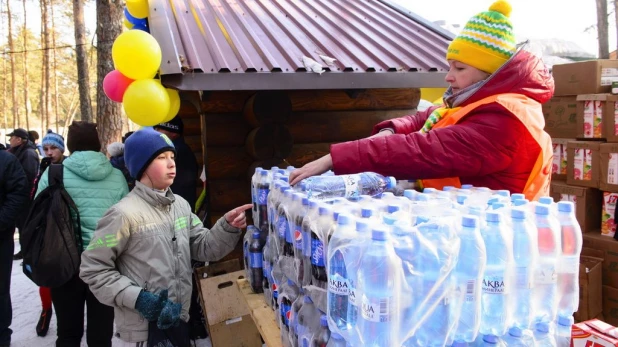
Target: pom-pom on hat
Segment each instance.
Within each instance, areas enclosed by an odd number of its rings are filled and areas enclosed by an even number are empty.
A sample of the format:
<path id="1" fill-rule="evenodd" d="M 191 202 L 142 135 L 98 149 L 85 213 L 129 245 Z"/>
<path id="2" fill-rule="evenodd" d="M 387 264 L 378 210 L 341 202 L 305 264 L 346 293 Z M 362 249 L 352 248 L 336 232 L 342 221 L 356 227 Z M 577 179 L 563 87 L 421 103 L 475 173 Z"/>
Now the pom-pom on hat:
<path id="1" fill-rule="evenodd" d="M 516 47 L 516 42 L 513 33 L 513 27 L 509 17 L 513 7 L 505 0 L 497 0 L 490 6 L 488 11 L 479 13 L 471 18 L 467 23 L 461 32 L 451 43 L 448 48 L 446 58 L 448 60 L 455 60 L 474 67 L 485 72 L 492 74 L 502 66 L 514 54 Z"/>
<path id="2" fill-rule="evenodd" d="M 171 140 L 164 134 L 158 132 L 151 128 L 144 128 L 135 132 L 126 139 L 124 146 L 124 157 L 126 166 L 130 174 L 134 179 L 139 180 L 150 163 L 161 153 L 168 151 L 176 152 L 175 148 Z"/>

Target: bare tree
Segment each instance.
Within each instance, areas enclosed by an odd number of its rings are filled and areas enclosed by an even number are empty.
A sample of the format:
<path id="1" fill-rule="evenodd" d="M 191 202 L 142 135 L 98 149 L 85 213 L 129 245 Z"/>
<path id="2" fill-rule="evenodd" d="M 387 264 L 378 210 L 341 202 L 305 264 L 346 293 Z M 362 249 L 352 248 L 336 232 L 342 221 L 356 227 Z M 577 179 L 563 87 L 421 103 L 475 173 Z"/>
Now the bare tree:
<path id="1" fill-rule="evenodd" d="M 42 49 L 41 53 L 42 57 L 41 72 L 41 85 L 40 92 L 39 109 L 41 120 L 42 133 L 44 134 L 49 127 L 49 110 L 47 107 L 47 97 L 48 91 L 46 81 L 48 63 L 47 59 L 49 57 L 47 53 L 48 49 L 47 41 L 45 40 L 47 27 L 46 14 L 46 0 L 40 0 L 39 2 L 41 10 L 41 43 Z"/>
<path id="2" fill-rule="evenodd" d="M 57 134 L 59 131 L 59 123 L 58 102 L 59 104 L 58 95 L 57 67 L 56 46 L 56 32 L 54 10 L 54 1 L 50 0 L 51 18 L 51 34 L 52 54 L 52 70 L 50 75 L 53 76 L 54 93 L 53 104 L 53 111 L 55 116 L 56 132 Z"/>
<path id="3" fill-rule="evenodd" d="M 27 19 L 26 0 L 23 0 L 24 23 L 23 26 L 23 59 L 24 97 L 24 104 L 26 121 L 26 125 L 27 129 L 30 129 L 30 122 L 31 110 L 29 96 L 29 89 L 28 68 L 27 59 L 28 61 L 27 34 Z"/>
<path id="4" fill-rule="evenodd" d="M 598 41 L 599 51 L 598 51 L 600 59 L 609 59 L 609 50 L 608 27 L 608 17 L 607 0 L 596 0 L 597 14 L 597 23 Z"/>
<path id="5" fill-rule="evenodd" d="M 79 90 L 80 111 L 82 120 L 92 122 L 94 119 L 91 104 L 89 83 L 88 65 L 86 43 L 86 32 L 84 20 L 84 7 L 83 0 L 73 0 L 73 9 L 74 31 L 76 46 L 76 54 Z"/>
<path id="6" fill-rule="evenodd" d="M 12 15 L 9 1 L 7 1 L 8 30 L 8 36 L 9 52 L 11 72 L 12 103 L 13 123 L 13 128 L 19 127 L 19 121 L 17 101 L 17 97 L 16 78 L 15 73 L 16 69 L 15 65 L 13 33 L 12 24 Z"/>
<path id="7" fill-rule="evenodd" d="M 51 72 L 51 51 L 54 47 L 51 47 L 51 37 L 49 15 L 49 0 L 42 0 L 43 7 L 42 10 L 42 26 L 44 29 L 43 39 L 45 43 L 44 48 L 44 66 L 45 64 L 44 73 L 45 95 L 44 97 L 46 113 L 46 120 L 47 128 L 51 128 L 50 123 L 50 118 L 54 119 L 52 103 Z"/>
<path id="8" fill-rule="evenodd" d="M 114 39 L 121 34 L 122 30 L 123 7 L 121 1 L 96 0 L 97 26 L 96 34 L 97 38 L 97 119 L 99 135 L 104 151 L 107 144 L 119 140 L 122 134 L 122 128 L 123 124 L 120 104 L 114 102 L 107 98 L 103 91 L 102 85 L 105 75 L 114 69 L 111 54 L 111 50 Z"/>

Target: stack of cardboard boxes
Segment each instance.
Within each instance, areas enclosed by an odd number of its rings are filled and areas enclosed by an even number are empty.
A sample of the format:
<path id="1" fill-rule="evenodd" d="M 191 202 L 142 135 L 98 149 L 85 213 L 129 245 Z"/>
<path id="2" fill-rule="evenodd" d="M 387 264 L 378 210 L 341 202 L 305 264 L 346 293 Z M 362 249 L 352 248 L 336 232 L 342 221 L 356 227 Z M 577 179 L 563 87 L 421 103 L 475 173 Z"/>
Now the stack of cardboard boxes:
<path id="1" fill-rule="evenodd" d="M 618 193 L 618 95 L 611 95 L 611 84 L 618 81 L 618 60 L 595 60 L 554 66 L 555 93 L 553 98 L 542 107 L 546 123 L 545 130 L 552 136 L 554 152 L 551 194 L 555 201 L 573 201 L 576 206 L 576 215 L 584 235 L 584 245 L 580 268 L 580 311 L 574 316 L 581 321 L 601 316 L 601 309 L 606 322 L 618 326 L 618 242 L 612 237 L 616 231 L 614 215 Z M 599 281 L 602 277 L 602 290 Z"/>

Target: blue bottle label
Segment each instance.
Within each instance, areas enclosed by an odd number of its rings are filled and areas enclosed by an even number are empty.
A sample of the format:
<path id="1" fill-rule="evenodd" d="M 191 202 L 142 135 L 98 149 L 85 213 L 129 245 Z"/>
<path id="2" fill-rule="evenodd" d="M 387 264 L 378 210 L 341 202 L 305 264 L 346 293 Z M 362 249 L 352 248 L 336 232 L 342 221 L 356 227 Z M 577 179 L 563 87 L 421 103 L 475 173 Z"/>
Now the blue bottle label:
<path id="1" fill-rule="evenodd" d="M 328 291 L 336 295 L 347 296 L 349 295 L 349 290 L 350 286 L 348 280 L 337 273 L 333 274 L 335 275 L 329 276 L 328 281 Z"/>
<path id="2" fill-rule="evenodd" d="M 291 306 L 289 305 L 283 305 L 282 303 L 281 308 L 282 316 L 284 319 L 284 324 L 289 327 L 290 320 L 290 316 Z"/>
<path id="3" fill-rule="evenodd" d="M 350 285 L 348 299 L 350 304 L 354 306 L 358 306 L 359 304 L 359 300 L 358 300 L 355 286 L 352 283 L 352 281 L 350 281 Z"/>
<path id="4" fill-rule="evenodd" d="M 260 252 L 250 252 L 250 267 L 253 268 L 262 268 L 263 266 L 262 253 Z"/>
<path id="5" fill-rule="evenodd" d="M 380 323 L 391 322 L 391 316 L 395 313 L 392 306 L 393 301 L 391 297 L 367 297 L 366 295 L 362 295 L 362 307 L 361 314 L 364 319 L 373 322 Z"/>
<path id="6" fill-rule="evenodd" d="M 294 242 L 294 238 L 293 231 L 290 227 L 286 220 L 285 232 L 285 236 L 286 242 L 291 244 Z"/>
<path id="7" fill-rule="evenodd" d="M 322 241 L 318 239 L 312 238 L 311 241 L 311 264 L 316 266 L 323 267 L 325 266 L 324 255 L 324 245 Z"/>
<path id="8" fill-rule="evenodd" d="M 485 294 L 507 294 L 507 287 L 505 284 L 505 280 L 504 271 L 496 271 L 486 270 L 483 278 L 482 287 L 482 292 Z"/>
<path id="9" fill-rule="evenodd" d="M 294 236 L 295 248 L 298 249 L 302 251 L 303 247 L 303 234 L 299 225 L 295 225 Z"/>
<path id="10" fill-rule="evenodd" d="M 286 229 L 288 228 L 288 224 L 286 218 L 281 216 L 280 216 L 277 221 L 277 228 L 279 232 L 279 237 L 282 239 L 284 239 L 286 234 Z"/>
<path id="11" fill-rule="evenodd" d="M 345 197 L 347 198 L 356 197 L 360 196 L 359 184 L 360 176 L 356 175 L 343 175 L 339 177 L 343 177 L 345 188 Z"/>
<path id="12" fill-rule="evenodd" d="M 258 189 L 257 202 L 258 205 L 266 205 L 269 191 L 269 189 Z"/>

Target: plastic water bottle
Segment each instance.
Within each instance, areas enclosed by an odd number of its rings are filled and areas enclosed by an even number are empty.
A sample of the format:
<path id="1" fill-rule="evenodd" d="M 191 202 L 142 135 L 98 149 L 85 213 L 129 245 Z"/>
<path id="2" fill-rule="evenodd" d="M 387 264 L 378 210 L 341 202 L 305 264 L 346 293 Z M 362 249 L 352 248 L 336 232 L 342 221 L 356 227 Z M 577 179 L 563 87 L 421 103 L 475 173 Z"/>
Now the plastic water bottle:
<path id="1" fill-rule="evenodd" d="M 319 214 L 319 206 L 317 202 L 313 200 L 309 200 L 309 207 L 302 223 L 303 243 L 303 255 L 304 273 L 302 285 L 304 287 L 312 283 L 312 263 L 311 259 L 312 253 L 313 233 L 312 228 L 315 229 Z"/>
<path id="2" fill-rule="evenodd" d="M 255 170 L 253 175 L 251 179 L 251 183 L 252 203 L 253 204 L 252 211 L 252 217 L 253 221 L 257 224 L 258 219 L 257 216 L 257 191 L 258 179 L 260 176 L 260 172 L 264 170 L 263 169 L 262 167 L 257 167 Z"/>
<path id="3" fill-rule="evenodd" d="M 356 237 L 355 226 L 353 223 L 352 216 L 347 214 L 339 214 L 337 222 L 337 227 L 329 243 L 328 256 L 328 307 L 327 314 L 329 319 L 329 323 L 333 330 L 346 337 L 349 328 L 347 320 L 348 314 L 348 309 L 349 291 L 350 287 L 346 262 L 356 261 L 352 258 L 358 259 L 358 255 L 353 253 L 354 249 L 349 247 Z"/>
<path id="4" fill-rule="evenodd" d="M 508 347 L 534 347 L 535 345 L 533 334 L 531 330 L 523 330 L 519 328 L 515 327 L 511 327 L 506 335 L 502 337 L 502 339 Z"/>
<path id="5" fill-rule="evenodd" d="M 551 205 L 555 202 L 554 201 L 553 198 L 546 196 L 542 197 L 540 197 L 538 201 L 540 204 Z"/>
<path id="6" fill-rule="evenodd" d="M 534 332 L 534 347 L 557 347 L 556 340 L 554 334 L 553 323 L 537 323 L 536 328 Z"/>
<path id="7" fill-rule="evenodd" d="M 294 202 L 291 215 L 292 219 L 291 227 L 293 228 L 294 242 L 294 261 L 297 278 L 294 280 L 299 285 L 305 282 L 305 268 L 303 252 L 305 248 L 303 237 L 304 234 L 302 228 L 303 220 L 306 214 L 308 207 L 308 199 L 299 193 L 295 193 L 293 198 Z"/>
<path id="8" fill-rule="evenodd" d="M 268 205 L 267 207 L 270 183 L 268 179 L 269 172 L 265 170 L 261 170 L 257 182 L 256 198 L 257 210 L 257 227 L 262 231 L 267 232 L 268 228 Z"/>
<path id="9" fill-rule="evenodd" d="M 328 327 L 328 320 L 326 315 L 321 315 L 320 320 L 320 327 L 318 331 L 314 334 L 310 346 L 313 347 L 326 347 L 330 338 L 331 333 Z"/>
<path id="10" fill-rule="evenodd" d="M 272 309 L 272 293 L 271 287 L 272 279 L 271 281 L 272 262 L 272 253 L 274 250 L 272 242 L 273 238 L 268 237 L 262 256 L 263 272 L 262 288 L 264 295 L 265 301 Z"/>
<path id="11" fill-rule="evenodd" d="M 517 200 L 525 199 L 526 198 L 524 194 L 518 193 L 516 193 L 511 195 L 511 203 L 512 203 Z"/>
<path id="12" fill-rule="evenodd" d="M 534 275 L 537 269 L 538 255 L 538 233 L 532 221 L 528 219 L 528 215 L 527 210 L 520 208 L 513 208 L 511 211 L 513 234 L 513 253 L 515 265 L 515 272 L 514 289 L 510 296 L 513 303 L 513 326 L 522 330 L 529 329 L 533 320 L 533 315 L 535 311 L 533 293 Z"/>
<path id="13" fill-rule="evenodd" d="M 551 215 L 549 205 L 537 204 L 535 207 L 535 223 L 537 228 L 539 257 L 537 271 L 534 280 L 534 299 L 535 303 L 534 322 L 548 324 L 554 321 L 556 317 L 558 304 L 557 267 L 559 257 L 561 253 L 560 248 L 560 227 L 559 222 Z"/>
<path id="14" fill-rule="evenodd" d="M 385 177 L 376 173 L 371 172 L 359 173 L 361 174 L 333 176 L 316 176 L 308 178 L 303 181 L 303 186 L 307 193 L 308 197 L 318 199 L 326 199 L 336 197 L 343 197 L 348 198 L 354 196 L 359 196 L 365 194 L 374 196 L 383 192 L 396 186 L 396 181 L 394 177 Z"/>
<path id="15" fill-rule="evenodd" d="M 498 190 L 494 193 L 497 195 L 502 197 L 509 198 L 510 196 L 510 191 L 508 190 Z"/>
<path id="16" fill-rule="evenodd" d="M 332 212 L 327 206 L 320 206 L 318 209 L 318 215 L 315 227 L 316 228 L 311 230 L 311 256 L 310 258 L 311 266 L 312 284 L 318 287 L 325 289 L 327 288 L 326 252 L 326 248 L 324 247 L 326 238 L 333 223 L 332 218 Z"/>
<path id="17" fill-rule="evenodd" d="M 250 278 L 250 273 L 249 268 L 250 270 L 249 261 L 249 246 L 251 242 L 252 238 L 253 232 L 258 230 L 253 226 L 248 224 L 245 234 L 243 238 L 243 257 L 244 267 L 246 271 L 247 275 L 247 278 Z"/>
<path id="18" fill-rule="evenodd" d="M 358 290 L 358 274 L 360 263 L 360 257 L 357 261 L 352 261 L 346 262 L 346 268 L 348 276 L 349 285 L 348 306 L 348 311 L 347 323 L 349 328 L 348 331 L 348 341 L 352 342 L 356 342 L 360 341 L 357 328 L 358 317 L 361 305 L 361 294 Z M 370 226 L 367 218 L 360 218 L 356 223 L 357 238 L 347 247 L 352 248 L 349 253 L 356 255 L 362 255 L 367 242 L 370 236 Z M 367 209 L 362 210 L 367 211 Z"/>
<path id="19" fill-rule="evenodd" d="M 300 293 L 296 299 L 292 304 L 290 312 L 290 325 L 289 338 L 292 346 L 298 346 L 298 333 L 297 335 L 298 327 L 298 320 L 299 312 L 303 305 L 305 296 L 303 291 L 301 288 Z"/>
<path id="20" fill-rule="evenodd" d="M 278 213 L 277 226 L 279 241 L 280 253 L 279 251 L 279 255 L 293 257 L 293 245 L 291 233 L 289 225 L 288 216 L 288 210 L 287 205 L 291 203 L 293 194 L 292 190 L 286 190 L 283 195 L 284 195 L 282 200 L 278 207 Z"/>
<path id="21" fill-rule="evenodd" d="M 560 324 L 565 325 L 569 325 L 573 323 L 573 313 L 577 311 L 579 304 L 579 259 L 582 247 L 582 234 L 580 226 L 574 214 L 574 203 L 566 201 L 557 202 L 558 212 L 558 217 L 561 228 L 561 244 L 562 254 L 559 259 L 558 276 L 559 303 L 558 308 L 558 319 Z"/>
<path id="22" fill-rule="evenodd" d="M 462 217 L 462 227 L 459 233 L 461 243 L 457 265 L 456 264 L 454 275 L 457 287 L 455 294 L 455 302 L 451 304 L 450 318 L 458 323 L 453 333 L 453 339 L 458 342 L 466 342 L 470 343 L 475 341 L 480 326 L 481 318 L 481 297 L 482 283 L 487 261 L 487 257 L 485 244 L 481 235 L 479 219 L 475 216 L 468 215 Z"/>
<path id="23" fill-rule="evenodd" d="M 512 282 L 514 266 L 513 253 L 512 247 L 513 241 L 513 236 L 505 226 L 500 213 L 491 211 L 486 213 L 486 220 L 487 224 L 481 233 L 485 244 L 487 255 L 487 264 L 483 278 L 482 294 L 481 298 L 482 302 L 482 313 L 481 324 L 479 332 L 484 335 L 489 335 L 498 337 L 504 335 L 507 331 L 511 319 L 510 305 L 509 300 L 513 289 Z"/>
<path id="24" fill-rule="evenodd" d="M 263 246 L 260 240 L 260 231 L 254 231 L 252 235 L 252 239 L 249 248 L 249 256 L 250 278 L 249 276 L 251 286 L 254 293 L 262 293 L 263 291 L 262 285 L 263 279 L 263 253 L 262 255 Z"/>
<path id="25" fill-rule="evenodd" d="M 280 295 L 280 304 L 281 322 L 283 323 L 281 327 L 281 334 L 282 338 L 289 339 L 290 331 L 290 319 L 292 304 L 299 296 L 299 290 L 295 283 L 288 278 L 286 286 L 282 288 L 282 292 Z"/>
<path id="26" fill-rule="evenodd" d="M 326 346 L 327 347 L 346 347 L 348 346 L 345 340 L 342 336 L 337 333 L 331 333 L 330 338 Z"/>
<path id="27" fill-rule="evenodd" d="M 395 253 L 393 246 L 388 236 L 389 232 L 380 226 L 372 230 L 371 238 L 362 257 L 358 274 L 358 290 L 362 295 L 362 308 L 358 326 L 363 346 L 396 346 L 398 341 L 398 311 L 400 280 L 401 262 Z"/>
<path id="28" fill-rule="evenodd" d="M 318 311 L 314 304 L 312 300 L 308 295 L 303 298 L 303 304 L 301 308 L 298 313 L 297 322 L 296 332 L 299 340 L 299 346 L 307 345 L 308 346 L 310 342 L 311 336 L 318 329 L 317 325 L 313 322 L 319 321 L 319 318 L 315 319 L 318 314 Z"/>
<path id="29" fill-rule="evenodd" d="M 419 239 L 417 234 L 418 230 L 402 223 L 395 223 L 393 230 L 393 241 L 395 253 L 402 261 L 403 276 L 404 284 L 401 291 L 400 316 L 401 324 L 407 324 L 404 322 L 415 322 L 415 311 L 417 307 L 414 298 L 415 291 L 418 290 L 417 286 L 421 283 L 419 269 L 415 268 L 419 264 L 418 255 L 420 251 Z M 414 340 L 412 335 L 414 327 L 409 325 L 402 325 L 400 331 L 400 339 L 403 347 L 414 346 Z"/>

